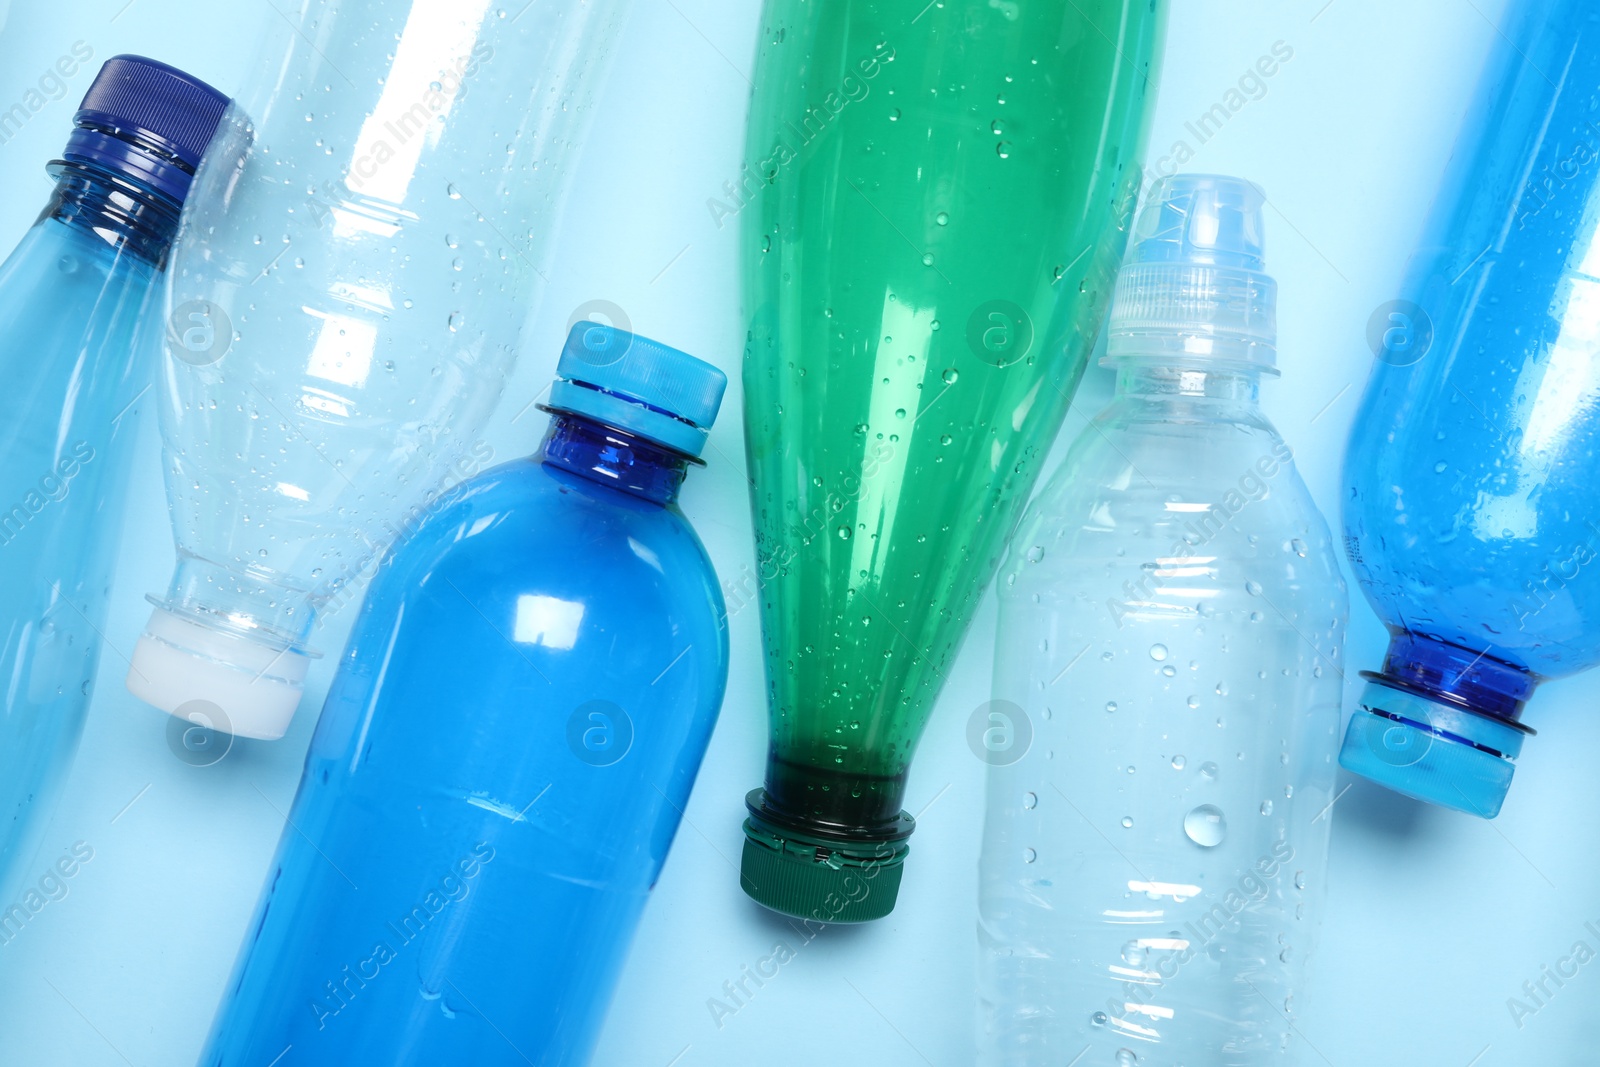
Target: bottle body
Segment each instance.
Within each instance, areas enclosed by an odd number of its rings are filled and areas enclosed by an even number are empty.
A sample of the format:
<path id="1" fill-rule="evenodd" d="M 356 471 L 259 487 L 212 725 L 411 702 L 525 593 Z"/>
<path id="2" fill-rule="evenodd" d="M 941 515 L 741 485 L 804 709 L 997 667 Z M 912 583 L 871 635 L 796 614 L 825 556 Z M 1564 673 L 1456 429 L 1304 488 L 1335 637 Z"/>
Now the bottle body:
<path id="1" fill-rule="evenodd" d="M 178 569 L 146 636 L 220 661 L 209 645 L 225 634 L 268 650 L 271 672 L 258 671 L 247 648 L 233 665 L 259 690 L 276 683 L 292 712 L 315 617 L 355 600 L 387 546 L 406 533 L 428 501 L 481 463 L 476 435 L 497 403 L 548 253 L 592 92 L 627 0 L 539 7 L 511 20 L 483 2 L 452 4 L 317 1 L 268 53 L 197 182 L 199 193 L 175 252 L 169 301 L 176 326 L 161 395 L 167 483 L 178 553 Z M 199 697 L 225 706 L 226 677 L 190 692 L 177 679 L 136 693 L 168 711 Z M 234 723 L 252 737 L 280 735 L 287 718 L 277 706 L 257 724 Z M 253 721 L 254 712 L 222 706 L 223 715 Z"/>
<path id="2" fill-rule="evenodd" d="M 1061 1063 L 1083 1052 L 1083 1064 L 1241 1067 L 1296 1062 L 1290 1021 L 1320 917 L 1339 720 L 1346 599 L 1327 528 L 1293 466 L 1292 453 L 1255 404 L 1255 375 L 1123 367 L 1116 400 L 1079 439 L 1023 520 L 1002 570 L 992 720 L 1015 747 L 992 753 L 980 878 L 980 1063 L 990 1067 Z"/>
<path id="3" fill-rule="evenodd" d="M 216 1066 L 269 1061 L 291 1043 L 304 1063 L 582 1064 L 586 1061 L 631 933 L 672 840 L 715 720 L 726 678 L 727 648 L 719 588 L 698 539 L 677 508 L 600 484 L 574 469 L 532 459 L 500 466 L 454 489 L 384 563 L 366 600 L 316 733 L 279 853 L 202 1062 Z M 558 423 L 548 447 L 597 453 L 617 443 L 576 442 L 570 419 Z"/>
<path id="4" fill-rule="evenodd" d="M 743 210 L 744 297 L 750 328 L 744 367 L 746 435 L 758 549 L 772 734 L 764 793 L 751 795 L 752 815 L 774 841 L 793 831 L 856 848 L 905 837 L 902 797 L 912 752 L 1006 535 L 1067 407 L 1099 328 L 1137 194 L 1152 70 L 1164 19 L 1164 6 L 1110 1 L 931 11 L 911 22 L 896 5 L 872 3 L 843 7 L 771 0 L 765 8 L 747 145 L 751 202 Z M 1080 29 L 1085 20 L 1115 28 L 1116 41 Z"/>
<path id="5" fill-rule="evenodd" d="M 0 373 L 7 385 L 0 399 L 0 629 L 0 669 L 12 680 L 0 709 L 0 896 L 9 907 L 23 865 L 31 861 L 82 732 L 102 640 L 111 573 L 121 530 L 123 495 L 149 366 L 139 324 L 153 298 L 160 262 L 177 227 L 178 205 L 155 201 L 133 184 L 91 168 L 67 167 L 59 170 L 57 191 L 40 218 L 0 269 L 0 320 L 11 324 L 0 344 Z"/>
<path id="6" fill-rule="evenodd" d="M 1600 332 L 1585 309 L 1594 291 L 1600 135 L 1590 104 L 1600 85 L 1599 31 L 1586 4 L 1555 0 L 1519 6 L 1488 66 L 1438 199 L 1373 368 L 1346 458 L 1344 519 L 1347 551 L 1367 598 L 1392 633 L 1387 661 L 1364 698 L 1347 747 L 1346 765 L 1411 794 L 1487 816 L 1497 813 L 1526 731 L 1517 722 L 1538 681 L 1571 674 L 1600 663 L 1600 580 L 1589 566 L 1600 544 L 1592 487 L 1600 472 L 1600 447 L 1591 399 L 1600 388 L 1600 364 L 1592 357 Z M 1454 759 L 1432 766 L 1458 747 L 1452 738 L 1485 755 L 1478 766 Z"/>

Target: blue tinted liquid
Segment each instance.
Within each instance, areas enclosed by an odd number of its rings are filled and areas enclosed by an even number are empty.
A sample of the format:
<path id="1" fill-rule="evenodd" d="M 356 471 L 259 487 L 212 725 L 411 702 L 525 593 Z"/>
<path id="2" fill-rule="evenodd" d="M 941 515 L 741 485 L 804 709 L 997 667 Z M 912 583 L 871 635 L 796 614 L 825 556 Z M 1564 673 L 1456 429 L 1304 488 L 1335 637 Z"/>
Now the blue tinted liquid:
<path id="1" fill-rule="evenodd" d="M 137 326 L 176 226 L 178 207 L 144 188 L 86 167 L 62 168 L 52 202 L 0 270 L 0 565 L 0 751 L 0 911 L 12 905 L 18 883 L 34 877 L 39 837 L 78 744 L 102 641 L 110 574 L 121 526 L 121 500 L 136 423 L 135 401 L 149 374 L 136 344 Z M 0 943 L 17 935 L 17 924 L 0 922 Z"/>
<path id="2" fill-rule="evenodd" d="M 1431 323 L 1431 340 L 1423 352 L 1410 308 L 1393 322 L 1405 347 L 1375 365 L 1347 456 L 1345 522 L 1351 560 L 1369 599 L 1394 636 L 1384 671 L 1388 679 L 1437 698 L 1513 721 L 1539 680 L 1580 672 L 1600 661 L 1600 439 L 1600 17 L 1591 0 L 1520 4 L 1492 59 L 1404 291 Z"/>
<path id="3" fill-rule="evenodd" d="M 684 461 L 580 418 L 563 415 L 546 441 L 544 459 L 513 462 L 468 481 L 445 498 L 386 562 L 372 585 L 325 707 L 274 867 L 201 1063 L 214 1067 L 320 1065 L 552 1065 L 586 1063 L 628 942 L 678 825 L 722 698 L 728 657 L 720 593 L 703 547 L 673 502 Z"/>

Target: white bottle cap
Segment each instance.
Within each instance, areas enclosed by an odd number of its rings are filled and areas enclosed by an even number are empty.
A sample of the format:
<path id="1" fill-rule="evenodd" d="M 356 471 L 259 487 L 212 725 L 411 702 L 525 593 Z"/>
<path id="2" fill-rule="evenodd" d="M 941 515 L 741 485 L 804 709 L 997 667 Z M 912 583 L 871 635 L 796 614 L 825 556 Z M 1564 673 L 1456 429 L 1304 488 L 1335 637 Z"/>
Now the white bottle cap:
<path id="1" fill-rule="evenodd" d="M 1264 192 L 1244 179 L 1216 175 L 1182 174 L 1162 179 L 1152 188 L 1137 218 L 1128 253 L 1117 283 L 1109 319 L 1106 365 L 1127 359 L 1160 364 L 1232 363 L 1275 374 L 1277 283 L 1264 270 Z"/>
<path id="2" fill-rule="evenodd" d="M 277 740 L 284 735 L 302 696 L 310 656 L 299 650 L 273 647 L 243 635 L 214 628 L 157 607 L 135 647 L 126 684 L 132 694 L 154 706 L 198 725 L 248 739 Z"/>

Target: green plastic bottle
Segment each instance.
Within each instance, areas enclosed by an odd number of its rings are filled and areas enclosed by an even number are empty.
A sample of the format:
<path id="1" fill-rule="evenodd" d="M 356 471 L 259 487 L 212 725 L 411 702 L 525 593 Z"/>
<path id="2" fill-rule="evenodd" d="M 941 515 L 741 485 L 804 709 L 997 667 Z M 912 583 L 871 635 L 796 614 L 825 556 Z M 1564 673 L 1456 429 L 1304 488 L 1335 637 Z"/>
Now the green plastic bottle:
<path id="1" fill-rule="evenodd" d="M 871 921 L 893 910 L 913 821 L 902 809 L 909 762 L 970 619 L 1066 411 L 1100 327 L 1139 192 L 1145 135 L 1165 17 L 1165 0 L 849 0 L 766 0 L 748 131 L 746 181 L 727 211 L 741 214 L 748 338 L 743 391 L 772 723 L 765 787 L 749 793 L 741 883 L 752 898 L 779 912 L 825 922 Z"/>

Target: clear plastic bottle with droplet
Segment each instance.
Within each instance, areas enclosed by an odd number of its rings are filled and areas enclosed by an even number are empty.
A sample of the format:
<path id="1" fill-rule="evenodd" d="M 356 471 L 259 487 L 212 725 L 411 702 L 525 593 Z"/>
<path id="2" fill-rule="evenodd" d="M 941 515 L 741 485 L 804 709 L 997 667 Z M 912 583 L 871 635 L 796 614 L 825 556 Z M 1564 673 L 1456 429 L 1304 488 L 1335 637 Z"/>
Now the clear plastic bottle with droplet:
<path id="1" fill-rule="evenodd" d="M 1275 285 L 1263 271 L 1261 191 L 1238 179 L 1184 175 L 1158 184 L 1140 215 L 1113 306 L 1107 362 L 1118 370 L 1116 396 L 1075 444 L 1020 526 L 1001 576 L 994 701 L 988 713 L 1011 743 L 991 750 L 980 892 L 980 1062 L 988 1067 L 1076 1063 L 1081 1067 L 1250 1067 L 1295 1064 L 1299 1043 L 1291 1021 L 1320 914 L 1335 765 L 1347 599 L 1327 527 L 1295 469 L 1291 451 L 1258 406 L 1259 379 L 1275 373 Z"/>
<path id="2" fill-rule="evenodd" d="M 202 725 L 264 740 L 282 736 L 300 699 L 315 619 L 356 598 L 388 547 L 409 537 L 429 500 L 489 464 L 494 454 L 477 436 L 500 396 L 546 259 L 594 88 L 629 0 L 602 0 L 499 8 L 487 0 L 307 0 L 266 44 L 197 179 L 170 269 L 168 350 L 159 389 L 167 485 L 177 549 L 177 568 L 132 656 L 128 688 L 146 702 Z"/>

